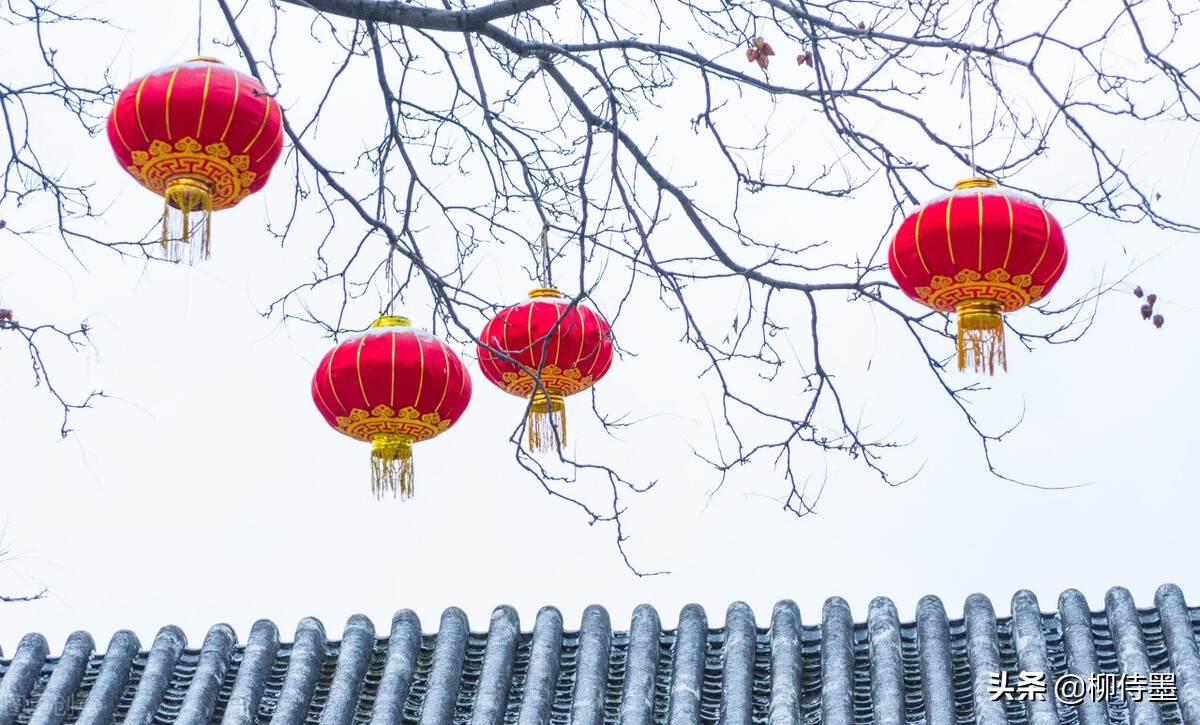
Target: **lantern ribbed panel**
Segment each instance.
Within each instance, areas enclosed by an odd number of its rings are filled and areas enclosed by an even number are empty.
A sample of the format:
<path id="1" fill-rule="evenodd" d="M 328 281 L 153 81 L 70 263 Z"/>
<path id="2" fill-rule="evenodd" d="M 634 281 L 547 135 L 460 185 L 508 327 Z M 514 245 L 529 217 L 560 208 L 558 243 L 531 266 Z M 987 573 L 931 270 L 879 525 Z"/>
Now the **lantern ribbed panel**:
<path id="1" fill-rule="evenodd" d="M 434 437 L 459 419 L 469 403 L 472 390 L 471 381 L 459 357 L 439 339 L 409 327 L 391 326 L 373 328 L 367 332 L 343 342 L 328 352 L 318 365 L 312 381 L 312 393 L 315 404 L 327 423 L 341 432 L 358 440 L 369 441 L 377 433 L 405 433 L 418 442 Z"/>
<path id="2" fill-rule="evenodd" d="M 481 371 L 493 383 L 510 394 L 528 398 L 537 390 L 534 379 L 522 371 L 521 366 L 535 373 L 540 370 L 540 380 L 549 392 L 566 396 L 586 390 L 608 372 L 613 360 L 610 327 L 600 315 L 585 305 L 572 306 L 566 298 L 536 297 L 500 311 L 483 329 L 480 338 L 486 346 L 477 346 Z M 501 351 L 515 362 L 511 362 L 491 351 L 488 347 Z"/>
<path id="3" fill-rule="evenodd" d="M 122 91 L 108 118 L 108 136 L 114 152 L 121 165 L 142 185 L 162 196 L 171 177 L 180 175 L 197 176 L 213 184 L 212 210 L 231 207 L 263 186 L 283 148 L 282 116 L 278 105 L 257 80 L 216 62 L 198 59 L 152 72 L 132 82 Z"/>
<path id="4" fill-rule="evenodd" d="M 208 58 L 163 68 L 133 82 L 122 91 L 110 113 L 107 126 L 109 141 L 120 164 L 139 184 L 164 198 L 161 242 L 170 260 L 208 258 L 212 212 L 232 207 L 265 184 L 282 149 L 283 133 L 281 110 L 258 81 Z"/>
<path id="5" fill-rule="evenodd" d="M 905 219 L 894 237 L 889 254 L 889 267 L 900 288 L 914 300 L 942 312 L 954 312 L 960 303 L 976 300 L 997 302 L 1008 313 L 1042 298 L 1062 276 L 1067 260 L 1067 251 L 1061 226 L 1046 210 L 1031 200 L 993 188 L 972 185 L 926 205 Z"/>
<path id="6" fill-rule="evenodd" d="M 957 314 L 958 369 L 972 368 L 992 375 L 997 367 L 1006 368 L 1002 313 L 1015 311 L 1044 297 L 1065 271 L 1067 250 L 1062 230 L 1055 218 L 1034 201 L 996 189 L 996 183 L 982 178 L 960 182 L 951 194 L 927 204 L 903 221 L 890 246 L 888 259 L 890 271 L 901 289 L 911 298 L 937 311 Z"/>

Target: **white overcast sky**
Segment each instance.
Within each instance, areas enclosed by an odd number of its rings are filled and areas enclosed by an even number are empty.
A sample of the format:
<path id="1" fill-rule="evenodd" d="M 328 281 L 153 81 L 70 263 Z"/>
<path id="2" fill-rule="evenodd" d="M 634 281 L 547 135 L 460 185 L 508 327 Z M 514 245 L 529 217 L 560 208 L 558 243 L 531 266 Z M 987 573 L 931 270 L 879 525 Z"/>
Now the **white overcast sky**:
<path id="1" fill-rule="evenodd" d="M 1063 216 L 1071 263 L 1050 302 L 1063 302 L 1130 270 L 1129 283 L 1101 301 L 1093 329 L 1080 343 L 1025 352 L 1010 343 L 1010 371 L 972 406 L 992 430 L 1025 419 L 996 457 L 1006 471 L 1043 485 L 1092 484 L 1058 493 L 1027 489 L 985 475 L 976 440 L 913 360 L 912 343 L 877 326 L 869 311 L 838 312 L 824 331 L 857 415 L 908 446 L 892 457 L 897 471 L 920 474 L 891 489 L 855 463 L 811 454 L 803 462 L 805 478 L 826 484 L 817 512 L 799 521 L 780 511 L 778 482 L 766 463 L 740 470 L 710 499 L 717 478 L 689 450 L 711 441 L 713 399 L 685 362 L 676 367 L 678 327 L 648 297 L 639 315 L 625 314 L 617 334 L 641 356 L 619 360 L 596 391 L 601 408 L 645 420 L 622 441 L 605 441 L 585 399 L 569 401 L 572 443 L 580 453 L 636 462 L 659 487 L 627 502 L 628 554 L 644 569 L 669 569 L 669 575 L 639 579 L 624 568 L 613 546 L 613 530 L 548 497 L 516 464 L 507 439 L 521 404 L 491 387 L 468 359 L 476 390 L 469 414 L 446 435 L 416 447 L 417 495 L 411 502 L 376 501 L 369 494 L 367 448 L 329 430 L 311 405 L 308 379 L 329 344 L 309 328 L 281 326 L 258 311 L 311 270 L 307 246 L 279 246 L 262 231 L 272 205 L 287 204 L 289 178 L 281 172 L 263 193 L 214 219 L 213 259 L 194 268 L 127 261 L 83 243 L 76 262 L 53 233 L 45 205 L 0 204 L 0 303 L 25 321 L 69 325 L 87 316 L 95 328 L 95 350 L 76 355 L 54 347 L 49 370 L 69 393 L 99 387 L 112 396 L 71 420 L 77 432 L 59 441 L 59 411 L 44 390 L 35 389 L 24 349 L 0 332 L 0 513 L 11 558 L 0 566 L 0 594 L 50 589 L 41 602 L 0 605 L 0 647 L 9 656 L 24 632 L 42 631 L 56 651 L 71 631 L 88 629 L 102 649 L 116 629 L 133 629 L 147 646 L 160 626 L 177 623 L 197 646 L 210 625 L 226 621 L 244 638 L 255 619 L 272 618 L 288 640 L 299 618 L 316 615 L 335 639 L 349 614 L 364 612 L 384 631 L 394 611 L 412 607 L 431 631 L 446 606 L 463 607 L 478 630 L 499 603 L 516 606 L 527 629 L 540 605 L 556 604 L 573 627 L 586 604 L 601 603 L 624 629 L 634 605 L 651 602 L 669 627 L 687 602 L 700 602 L 718 625 L 729 602 L 746 600 L 765 624 L 774 601 L 794 598 L 810 623 L 830 595 L 846 597 L 860 620 L 872 596 L 889 595 L 908 619 L 921 595 L 938 594 L 956 617 L 967 594 L 983 591 L 1003 616 L 1014 591 L 1029 587 L 1050 610 L 1061 590 L 1078 587 L 1098 609 L 1109 586 L 1126 585 L 1144 607 L 1159 584 L 1173 581 L 1200 604 L 1194 533 L 1200 502 L 1195 464 L 1200 346 L 1200 258 L 1196 238 Z M 120 26 L 61 48 L 72 68 L 111 66 L 116 84 L 195 54 L 194 1 L 169 14 L 157 3 L 100 2 L 88 5 L 92 13 L 117 13 Z M 94 180 L 108 239 L 139 237 L 158 215 L 161 201 L 135 186 L 113 162 L 106 143 L 48 115 L 39 137 L 56 145 L 46 160 L 76 178 Z M 1115 143 L 1172 213 L 1196 221 L 1195 130 L 1154 126 Z M 829 224 L 843 209 L 813 200 L 800 218 L 832 239 L 878 238 L 888 207 L 881 199 L 880 218 Z M 1158 294 L 1167 324 L 1159 331 L 1140 319 L 1132 282 Z M 530 284 L 517 267 L 483 282 L 487 292 L 519 300 Z M 29 67 L 26 44 L 2 42 L 0 68 Z M 214 4 L 205 17 L 207 38 L 223 31 Z M 779 211 L 765 221 L 795 229 L 798 214 Z M 312 52 L 310 39 L 283 37 L 295 54 Z M 233 50 L 204 47 L 244 71 Z M 246 27 L 258 42 L 268 30 Z M 675 172 L 692 172 L 681 155 Z M 11 228 L 43 230 L 18 237 Z"/>

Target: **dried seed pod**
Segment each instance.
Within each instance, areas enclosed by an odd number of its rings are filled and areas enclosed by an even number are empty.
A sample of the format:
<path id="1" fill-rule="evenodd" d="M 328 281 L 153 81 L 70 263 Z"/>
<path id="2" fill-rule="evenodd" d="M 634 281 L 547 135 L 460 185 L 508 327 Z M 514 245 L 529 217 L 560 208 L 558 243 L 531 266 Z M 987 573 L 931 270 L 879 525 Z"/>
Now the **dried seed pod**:
<path id="1" fill-rule="evenodd" d="M 858 29 L 862 30 L 866 27 L 864 21 L 859 21 L 858 26 L 857 24 Z"/>
<path id="2" fill-rule="evenodd" d="M 1141 312 L 1143 319 L 1150 319 L 1152 315 L 1152 309 L 1151 305 L 1147 304 L 1143 304 L 1141 307 Z"/>
<path id="3" fill-rule="evenodd" d="M 1160 314 L 1155 314 L 1152 319 L 1153 324 L 1157 328 L 1161 328 L 1164 322 L 1164 317 Z"/>
<path id="4" fill-rule="evenodd" d="M 1143 291 L 1141 287 L 1137 286 L 1134 290 L 1133 292 L 1135 296 L 1139 298 L 1143 297 Z"/>
<path id="5" fill-rule="evenodd" d="M 1156 303 L 1157 298 L 1156 294 L 1148 294 L 1146 298 L 1148 303 L 1152 306 Z"/>

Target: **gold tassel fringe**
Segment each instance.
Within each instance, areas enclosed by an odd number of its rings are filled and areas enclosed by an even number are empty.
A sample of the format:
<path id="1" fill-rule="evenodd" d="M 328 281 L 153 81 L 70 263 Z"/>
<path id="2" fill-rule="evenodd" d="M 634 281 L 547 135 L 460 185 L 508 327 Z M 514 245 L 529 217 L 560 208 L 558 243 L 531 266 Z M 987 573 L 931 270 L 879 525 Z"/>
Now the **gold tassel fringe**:
<path id="1" fill-rule="evenodd" d="M 566 424 L 565 403 L 562 395 L 551 392 L 547 394 L 537 389 L 533 394 L 528 417 L 529 447 L 532 452 L 553 452 L 557 447 L 566 444 Z"/>
<path id="2" fill-rule="evenodd" d="M 174 262 L 186 261 L 189 265 L 209 257 L 209 243 L 211 228 L 212 198 L 209 183 L 189 178 L 178 178 L 170 181 L 164 193 L 166 203 L 163 216 L 162 243 L 168 260 Z"/>
<path id="3" fill-rule="evenodd" d="M 404 501 L 410 499 L 414 492 L 414 471 L 412 457 L 413 438 L 402 434 L 381 433 L 372 438 L 372 490 L 376 497 L 382 499 L 386 492 L 390 492 Z"/>
<path id="4" fill-rule="evenodd" d="M 972 301 L 959 304 L 957 311 L 957 339 L 958 367 L 961 372 L 970 366 L 977 372 L 985 372 L 989 375 L 994 375 L 997 363 L 1003 370 L 1007 371 L 1002 312 L 1001 306 L 997 302 L 983 301 Z"/>

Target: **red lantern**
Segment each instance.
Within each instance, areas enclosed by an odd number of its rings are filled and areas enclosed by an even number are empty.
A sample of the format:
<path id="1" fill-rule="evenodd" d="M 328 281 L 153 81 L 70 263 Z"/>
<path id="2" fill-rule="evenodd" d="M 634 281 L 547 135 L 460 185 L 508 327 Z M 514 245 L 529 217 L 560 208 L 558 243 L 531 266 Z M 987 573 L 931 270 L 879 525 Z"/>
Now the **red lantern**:
<path id="1" fill-rule="evenodd" d="M 976 370 L 993 374 L 997 363 L 1006 370 L 1002 315 L 1040 300 L 1061 277 L 1068 257 L 1062 230 L 1056 220 L 1036 202 L 997 188 L 996 182 L 986 179 L 971 179 L 958 183 L 951 194 L 929 203 L 903 221 L 892 242 L 889 255 L 889 270 L 905 294 L 936 311 L 957 313 L 958 368 L 963 371 L 969 363 Z"/>
<path id="2" fill-rule="evenodd" d="M 600 315 L 585 305 L 570 303 L 557 289 L 541 288 L 532 291 L 528 300 L 500 311 L 484 328 L 480 335 L 482 343 L 477 349 L 481 371 L 492 382 L 506 392 L 530 400 L 529 421 L 529 445 L 531 450 L 549 452 L 565 442 L 566 419 L 564 397 L 586 390 L 605 375 L 611 366 L 613 355 L 610 327 Z"/>
<path id="3" fill-rule="evenodd" d="M 120 94 L 108 118 L 108 137 L 118 161 L 142 186 L 165 198 L 162 241 L 169 258 L 178 261 L 185 249 L 190 250 L 189 261 L 209 253 L 210 213 L 232 207 L 264 185 L 281 152 L 283 138 L 281 109 L 258 81 L 209 58 L 198 58 L 185 63 L 161 69 L 131 83 Z"/>
<path id="4" fill-rule="evenodd" d="M 410 327 L 407 318 L 384 316 L 375 321 L 367 332 L 345 341 L 327 353 L 318 365 L 312 381 L 312 398 L 327 423 L 338 431 L 357 440 L 372 443 L 372 489 L 380 498 L 386 490 L 405 499 L 413 494 L 412 444 L 438 436 L 460 419 L 470 400 L 473 385 L 459 357 L 442 340 Z"/>

